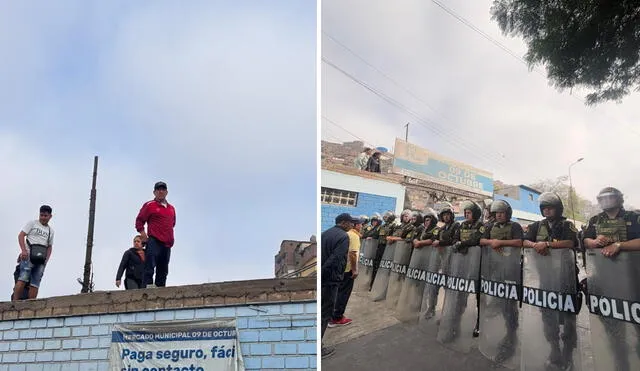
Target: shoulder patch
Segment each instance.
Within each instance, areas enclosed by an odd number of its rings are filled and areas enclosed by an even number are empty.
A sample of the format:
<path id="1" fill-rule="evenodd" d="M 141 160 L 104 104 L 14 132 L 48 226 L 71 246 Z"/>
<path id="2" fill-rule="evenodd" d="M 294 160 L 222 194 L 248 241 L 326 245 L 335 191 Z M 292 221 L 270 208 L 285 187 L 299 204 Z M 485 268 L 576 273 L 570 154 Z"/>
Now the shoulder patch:
<path id="1" fill-rule="evenodd" d="M 480 226 L 479 230 L 481 233 L 485 233 L 485 226 Z"/>

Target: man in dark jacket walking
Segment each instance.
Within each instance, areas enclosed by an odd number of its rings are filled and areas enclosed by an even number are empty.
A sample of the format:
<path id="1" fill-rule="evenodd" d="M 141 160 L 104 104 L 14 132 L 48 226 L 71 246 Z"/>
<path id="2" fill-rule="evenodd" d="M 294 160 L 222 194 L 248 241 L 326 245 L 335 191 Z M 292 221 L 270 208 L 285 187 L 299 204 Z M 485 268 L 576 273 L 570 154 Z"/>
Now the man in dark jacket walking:
<path id="1" fill-rule="evenodd" d="M 342 281 L 347 261 L 347 255 L 349 247 L 349 238 L 346 232 L 353 228 L 354 224 L 357 220 L 347 213 L 344 213 L 337 216 L 335 220 L 335 226 L 322 233 L 321 240 L 321 330 L 321 340 L 324 335 L 325 331 L 333 313 L 338 288 L 341 281 Z M 323 358 L 332 355 L 336 349 L 323 347 L 321 352 Z"/>

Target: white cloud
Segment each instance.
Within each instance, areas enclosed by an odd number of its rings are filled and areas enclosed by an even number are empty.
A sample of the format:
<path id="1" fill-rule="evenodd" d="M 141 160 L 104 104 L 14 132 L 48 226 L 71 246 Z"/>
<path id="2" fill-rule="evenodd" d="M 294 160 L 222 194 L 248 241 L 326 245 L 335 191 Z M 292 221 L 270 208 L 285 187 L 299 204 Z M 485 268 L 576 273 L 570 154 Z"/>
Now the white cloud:
<path id="1" fill-rule="evenodd" d="M 168 285 L 273 277 L 273 260 L 282 239 L 307 239 L 316 229 L 315 151 L 315 5 L 301 6 L 201 2 L 188 5 L 161 1 L 148 4 L 117 2 L 94 4 L 72 1 L 45 9 L 14 3 L 3 5 L 0 14 L 0 78 L 9 89 L 0 90 L 0 150 L 3 181 L 0 187 L 1 218 L 0 255 L 6 274 L 0 276 L 0 284 L 9 294 L 14 282 L 11 275 L 18 252 L 17 234 L 26 222 L 37 217 L 39 205 L 50 204 L 54 210 L 52 225 L 56 232 L 54 252 L 43 281 L 39 297 L 79 293 L 85 253 L 93 155 L 100 155 L 93 257 L 96 290 L 114 290 L 115 273 L 122 255 L 135 235 L 134 220 L 142 204 L 152 198 L 152 184 L 160 179 L 169 183 L 169 200 L 177 208 L 176 243 L 172 251 Z"/>
<path id="2" fill-rule="evenodd" d="M 458 144 L 451 144 L 429 130 L 409 113 L 384 101 L 323 63 L 323 114 L 357 135 L 376 144 L 391 147 L 395 137 L 404 137 L 404 123 L 411 122 L 409 133 L 410 141 L 447 156 L 493 172 L 495 178 L 511 183 L 528 183 L 541 179 L 566 175 L 570 164 L 581 156 L 586 160 L 572 168 L 573 182 L 579 193 L 592 200 L 603 186 L 612 185 L 622 190 L 629 204 L 640 205 L 640 195 L 632 175 L 640 170 L 640 163 L 633 160 L 640 129 L 634 133 L 627 127 L 637 121 L 638 94 L 631 95 L 620 105 L 609 103 L 595 108 L 587 107 L 568 92 L 559 93 L 537 72 L 529 72 L 522 63 L 461 23 L 431 2 L 411 1 L 369 3 L 357 0 L 346 2 L 332 0 L 323 2 L 323 30 L 417 96 L 419 101 L 328 38 L 323 36 L 323 56 L 355 76 L 437 125 L 436 131 L 447 132 L 448 138 Z M 521 40 L 504 38 L 489 14 L 490 2 L 447 1 L 443 3 L 521 57 L 527 51 Z M 350 134 L 329 125 L 332 136 L 344 140 L 355 140 Z"/>

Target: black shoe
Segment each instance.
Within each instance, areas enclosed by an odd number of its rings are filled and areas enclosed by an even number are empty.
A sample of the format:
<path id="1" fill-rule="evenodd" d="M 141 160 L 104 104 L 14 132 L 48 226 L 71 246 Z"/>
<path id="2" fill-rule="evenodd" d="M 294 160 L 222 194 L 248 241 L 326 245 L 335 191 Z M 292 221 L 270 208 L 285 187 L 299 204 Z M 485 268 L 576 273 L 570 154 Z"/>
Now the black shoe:
<path id="1" fill-rule="evenodd" d="M 335 353 L 335 348 L 333 347 L 322 347 L 321 352 L 321 358 L 323 359 L 327 358 L 331 356 Z"/>

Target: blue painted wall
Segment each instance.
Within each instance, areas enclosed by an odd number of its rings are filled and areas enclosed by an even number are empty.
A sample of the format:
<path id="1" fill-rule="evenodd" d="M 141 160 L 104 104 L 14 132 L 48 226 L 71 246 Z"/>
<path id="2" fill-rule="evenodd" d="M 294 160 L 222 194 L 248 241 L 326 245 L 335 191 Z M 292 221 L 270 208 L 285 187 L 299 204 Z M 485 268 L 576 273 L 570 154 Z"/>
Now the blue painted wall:
<path id="1" fill-rule="evenodd" d="M 328 204 L 321 204 L 321 230 L 324 231 L 334 226 L 336 216 L 342 213 L 349 213 L 354 216 L 365 215 L 370 216 L 377 212 L 378 213 L 382 214 L 388 210 L 395 211 L 397 202 L 396 198 L 365 193 L 359 193 L 357 205 L 356 207 L 347 207 Z"/>
<path id="2" fill-rule="evenodd" d="M 495 200 L 503 200 L 509 203 L 513 210 L 517 210 L 532 213 L 540 216 L 539 202 L 539 198 L 540 194 L 537 193 L 525 188 L 519 187 L 519 200 L 504 196 L 499 194 L 495 194 L 494 197 Z M 530 200 L 529 195 L 533 195 L 533 200 Z"/>

